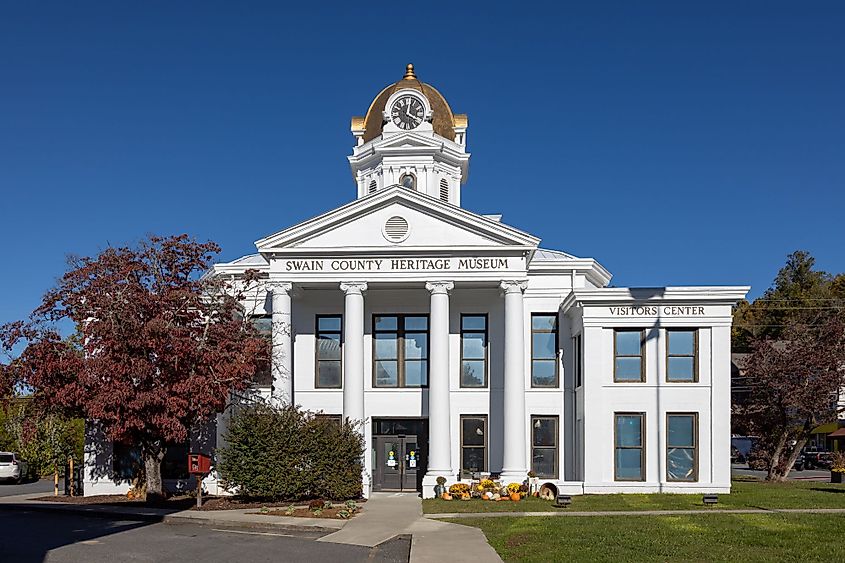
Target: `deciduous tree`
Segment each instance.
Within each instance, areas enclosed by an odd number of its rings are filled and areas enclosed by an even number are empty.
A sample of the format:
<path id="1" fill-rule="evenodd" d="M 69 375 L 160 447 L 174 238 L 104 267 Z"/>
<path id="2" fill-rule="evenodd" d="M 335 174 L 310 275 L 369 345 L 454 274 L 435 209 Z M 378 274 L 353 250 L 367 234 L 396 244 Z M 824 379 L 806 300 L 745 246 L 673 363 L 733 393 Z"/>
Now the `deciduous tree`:
<path id="1" fill-rule="evenodd" d="M 141 446 L 148 494 L 162 494 L 160 466 L 168 442 L 184 442 L 192 429 L 206 422 L 224 409 L 231 393 L 244 390 L 269 358 L 269 345 L 250 324 L 239 305 L 243 291 L 258 280 L 254 271 L 236 286 L 218 277 L 204 276 L 219 248 L 214 242 L 199 243 L 185 235 L 172 237 L 151 237 L 134 247 L 108 248 L 96 257 L 71 259 L 69 269 L 47 294 L 28 322 L 17 322 L 0 327 L 0 338 L 6 351 L 24 348 L 0 373 L 8 391 L 28 389 L 37 405 L 95 421 L 109 439 Z M 62 338 L 61 327 L 75 326 L 76 339 Z"/>
<path id="2" fill-rule="evenodd" d="M 751 391 L 748 402 L 742 414 L 749 428 L 761 437 L 769 461 L 768 480 L 784 480 L 807 441 L 812 430 L 819 425 L 836 421 L 841 409 L 838 399 L 840 391 L 845 384 L 845 326 L 838 316 L 832 316 L 819 325 L 795 324 L 785 331 L 781 340 L 757 339 L 747 365 Z"/>

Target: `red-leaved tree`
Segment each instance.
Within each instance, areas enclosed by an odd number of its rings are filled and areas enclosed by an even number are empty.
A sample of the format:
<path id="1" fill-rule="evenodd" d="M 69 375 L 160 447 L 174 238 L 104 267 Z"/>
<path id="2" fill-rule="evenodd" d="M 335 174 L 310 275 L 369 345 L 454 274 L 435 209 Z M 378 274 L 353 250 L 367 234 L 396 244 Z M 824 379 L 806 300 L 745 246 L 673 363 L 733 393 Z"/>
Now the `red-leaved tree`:
<path id="1" fill-rule="evenodd" d="M 0 341 L 6 352 L 23 349 L 0 369 L 0 382 L 6 386 L 6 393 L 25 389 L 42 408 L 82 417 L 97 424 L 110 440 L 140 445 L 148 495 L 162 495 L 161 466 L 167 442 L 184 442 L 191 432 L 223 410 L 232 393 L 245 390 L 270 357 L 269 343 L 256 332 L 239 305 L 244 287 L 257 282 L 254 271 L 235 288 L 219 278 L 204 276 L 219 248 L 214 242 L 199 243 L 185 235 L 170 237 L 150 237 L 136 247 L 108 248 L 95 258 L 71 259 L 69 269 L 49 292 L 27 322 L 15 322 L 0 327 Z M 65 339 L 59 329 L 74 326 L 77 334 Z"/>
<path id="2" fill-rule="evenodd" d="M 838 397 L 845 384 L 845 325 L 841 317 L 832 316 L 816 324 L 794 323 L 784 332 L 782 340 L 756 339 L 747 367 L 750 390 L 748 402 L 738 415 L 751 432 L 761 436 L 760 446 L 768 461 L 768 480 L 784 481 L 815 427 L 836 421 L 842 408 Z"/>

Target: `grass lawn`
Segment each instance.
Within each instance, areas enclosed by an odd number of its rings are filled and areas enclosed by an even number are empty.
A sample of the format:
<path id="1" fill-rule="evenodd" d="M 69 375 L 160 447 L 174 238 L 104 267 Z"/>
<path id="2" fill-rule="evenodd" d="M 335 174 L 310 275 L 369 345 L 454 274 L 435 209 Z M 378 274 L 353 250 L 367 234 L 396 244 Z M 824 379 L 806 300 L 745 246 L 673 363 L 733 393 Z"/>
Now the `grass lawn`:
<path id="1" fill-rule="evenodd" d="M 718 508 L 845 508 L 845 484 L 794 481 L 785 483 L 733 482 L 731 495 L 719 495 Z M 702 502 L 702 494 L 659 494 L 617 494 L 573 496 L 570 511 L 666 510 L 680 510 L 707 509 Z M 447 513 L 500 512 L 539 512 L 556 510 L 551 502 L 535 498 L 527 498 L 519 502 L 497 502 L 474 499 L 469 501 L 429 499 L 423 501 L 423 509 L 426 514 Z"/>
<path id="2" fill-rule="evenodd" d="M 505 561 L 547 562 L 553 561 L 845 561 L 845 545 L 842 541 L 842 533 L 845 528 L 845 514 L 711 514 L 703 515 L 626 517 L 619 516 L 575 517 L 557 518 L 511 517 L 460 519 L 456 523 L 478 527 L 485 533 L 491 545 Z"/>

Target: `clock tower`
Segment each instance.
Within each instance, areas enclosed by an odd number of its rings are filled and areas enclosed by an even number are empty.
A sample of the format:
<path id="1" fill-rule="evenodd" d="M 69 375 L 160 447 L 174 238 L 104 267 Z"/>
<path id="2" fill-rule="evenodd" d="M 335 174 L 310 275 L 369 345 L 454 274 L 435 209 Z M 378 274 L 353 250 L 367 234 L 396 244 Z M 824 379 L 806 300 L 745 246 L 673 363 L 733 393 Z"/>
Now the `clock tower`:
<path id="1" fill-rule="evenodd" d="M 362 198 L 389 186 L 398 185 L 421 192 L 456 206 L 460 206 L 460 191 L 467 178 L 469 155 L 466 151 L 467 115 L 454 114 L 444 97 L 432 86 L 418 80 L 412 64 L 408 64 L 403 78 L 383 89 L 374 99 L 364 117 L 352 117 L 351 130 L 357 142 L 349 159 L 352 173 L 357 185 L 357 197 Z"/>

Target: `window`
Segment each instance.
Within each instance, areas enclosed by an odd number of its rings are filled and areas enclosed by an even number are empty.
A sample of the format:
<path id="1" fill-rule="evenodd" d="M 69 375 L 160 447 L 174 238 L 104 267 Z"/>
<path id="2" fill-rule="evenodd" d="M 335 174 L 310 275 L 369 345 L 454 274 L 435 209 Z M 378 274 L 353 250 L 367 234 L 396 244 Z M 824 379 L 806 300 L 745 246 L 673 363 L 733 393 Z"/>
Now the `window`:
<path id="1" fill-rule="evenodd" d="M 402 175 L 399 182 L 402 187 L 409 189 L 416 189 L 416 180 L 415 175 L 408 173 Z"/>
<path id="2" fill-rule="evenodd" d="M 324 420 L 336 424 L 338 427 L 342 426 L 342 415 L 338 414 L 328 414 L 321 412 L 316 414 L 315 413 L 315 418 L 319 420 Z"/>
<path id="3" fill-rule="evenodd" d="M 666 454 L 667 466 L 667 473 L 666 477 L 668 481 L 682 481 L 693 482 L 698 480 L 698 444 L 697 440 L 698 428 L 698 415 L 694 413 L 667 413 L 667 450 Z"/>
<path id="4" fill-rule="evenodd" d="M 390 316 L 380 315 L 374 317 L 373 324 L 374 368 L 374 387 L 421 387 L 427 385 L 428 373 L 428 317 L 424 315 L 394 315 Z"/>
<path id="5" fill-rule="evenodd" d="M 368 188 L 368 193 L 372 194 L 373 193 L 377 190 L 377 182 L 374 180 L 372 180 L 369 185 Z"/>
<path id="6" fill-rule="evenodd" d="M 540 314 L 532 314 L 532 341 L 531 346 L 532 362 L 531 366 L 532 378 L 532 387 L 558 387 L 558 348 L 557 315 L 550 313 L 542 313 Z"/>
<path id="7" fill-rule="evenodd" d="M 538 477 L 549 478 L 557 478 L 558 440 L 558 416 L 531 416 L 532 432 L 532 469 Z"/>
<path id="8" fill-rule="evenodd" d="M 166 447 L 164 458 L 161 463 L 161 475 L 162 479 L 174 480 L 189 479 L 190 475 L 188 469 L 187 459 L 190 452 L 190 442 L 186 442 L 179 444 L 171 444 Z"/>
<path id="9" fill-rule="evenodd" d="M 614 424 L 615 458 L 615 468 L 614 473 L 616 481 L 645 481 L 645 465 L 643 439 L 644 413 L 616 413 Z"/>
<path id="10" fill-rule="evenodd" d="M 645 382 L 644 361 L 644 330 L 628 330 L 616 329 L 614 336 L 614 382 Z"/>
<path id="11" fill-rule="evenodd" d="M 461 387 L 487 387 L 487 348 L 488 344 L 487 321 L 487 314 L 467 314 L 461 316 Z"/>
<path id="12" fill-rule="evenodd" d="M 582 386 L 583 373 L 582 372 L 583 368 L 582 361 L 582 338 L 580 334 L 572 338 L 573 354 L 574 385 L 576 388 Z"/>
<path id="13" fill-rule="evenodd" d="M 114 479 L 121 479 L 130 480 L 141 474 L 142 462 L 141 450 L 140 447 L 123 443 L 113 442 L 112 461 L 112 471 Z"/>
<path id="14" fill-rule="evenodd" d="M 268 347 L 272 347 L 272 315 L 255 315 L 250 318 L 251 323 L 262 337 L 266 338 L 268 342 Z M 254 383 L 258 386 L 263 387 L 268 387 L 272 385 L 272 381 L 271 362 L 269 356 L 266 361 L 262 361 L 254 379 Z"/>
<path id="15" fill-rule="evenodd" d="M 667 339 L 666 351 L 667 355 L 666 362 L 667 382 L 698 382 L 697 355 L 698 344 L 697 331 L 692 329 L 670 329 L 666 331 Z"/>
<path id="16" fill-rule="evenodd" d="M 448 181 L 444 178 L 440 180 L 440 199 L 445 202 L 449 202 L 449 188 Z"/>
<path id="17" fill-rule="evenodd" d="M 468 415 L 460 417 L 461 425 L 461 468 L 462 472 L 472 475 L 481 472 L 487 472 L 486 448 L 487 444 L 487 415 Z"/>
<path id="18" fill-rule="evenodd" d="M 316 329 L 315 388 L 342 388 L 342 317 L 338 315 L 316 315 Z"/>

